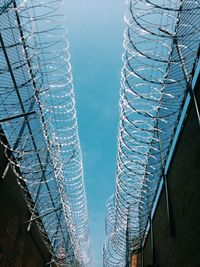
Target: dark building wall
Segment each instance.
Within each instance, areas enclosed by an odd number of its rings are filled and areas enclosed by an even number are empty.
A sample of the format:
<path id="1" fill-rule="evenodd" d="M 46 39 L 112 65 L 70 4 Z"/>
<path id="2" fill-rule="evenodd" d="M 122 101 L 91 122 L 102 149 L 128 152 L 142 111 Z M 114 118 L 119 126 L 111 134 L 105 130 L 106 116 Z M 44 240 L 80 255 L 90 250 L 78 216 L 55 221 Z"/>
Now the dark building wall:
<path id="1" fill-rule="evenodd" d="M 51 256 L 48 251 L 43 241 L 35 223 L 33 223 L 29 232 L 27 230 L 27 225 L 23 223 L 29 220 L 31 215 L 24 198 L 15 175 L 10 168 L 4 180 L 0 176 L 0 267 L 39 267 L 48 266 L 45 264 L 51 260 Z M 6 164 L 6 161 L 4 155 L 4 150 L 2 146 L 0 146 L 0 164 L 1 174 Z"/>
<path id="2" fill-rule="evenodd" d="M 194 107 L 192 104 L 189 109 L 187 117 L 177 146 L 174 155 L 167 177 L 169 193 L 169 197 L 171 210 L 171 216 L 172 230 L 170 234 L 166 205 L 165 191 L 162 191 L 157 209 L 153 220 L 154 238 L 154 249 L 156 266 L 163 267 L 200 267 L 200 129 Z M 151 238 L 149 234 L 145 244 L 144 253 L 144 266 L 155 266 L 153 265 L 151 246 Z M 200 88 L 198 88 L 197 96 L 200 101 Z"/>

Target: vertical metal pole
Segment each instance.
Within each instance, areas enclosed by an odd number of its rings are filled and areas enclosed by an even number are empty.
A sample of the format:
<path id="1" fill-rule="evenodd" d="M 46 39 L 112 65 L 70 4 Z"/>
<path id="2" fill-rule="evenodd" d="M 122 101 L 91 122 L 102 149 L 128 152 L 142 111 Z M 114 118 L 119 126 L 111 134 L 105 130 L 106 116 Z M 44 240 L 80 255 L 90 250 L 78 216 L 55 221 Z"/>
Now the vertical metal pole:
<path id="1" fill-rule="evenodd" d="M 126 234 L 126 267 L 129 267 L 131 265 L 129 264 L 130 260 L 129 261 L 130 258 L 129 243 L 128 236 L 128 229 L 127 227 Z"/>
<path id="2" fill-rule="evenodd" d="M 154 239 L 154 235 L 153 224 L 152 219 L 151 217 L 150 223 L 151 237 L 151 243 L 152 257 L 152 265 L 155 266 L 155 252 Z"/>
<path id="3" fill-rule="evenodd" d="M 144 247 L 142 245 L 141 250 L 141 267 L 144 267 Z"/>
<path id="4" fill-rule="evenodd" d="M 163 178 L 165 193 L 166 202 L 167 216 L 169 227 L 169 231 L 171 236 L 174 236 L 174 229 L 172 221 L 171 207 L 170 203 L 169 194 L 168 184 L 166 175 L 163 172 Z"/>
<path id="5" fill-rule="evenodd" d="M 175 38 L 175 41 L 177 50 L 181 63 L 181 64 L 183 71 L 185 79 L 187 83 L 187 89 L 192 101 L 194 101 L 193 102 L 197 116 L 198 122 L 200 127 L 200 106 L 196 97 L 192 88 L 191 79 L 191 75 L 188 71 L 185 63 L 184 58 L 182 54 L 182 52 L 179 45 L 178 44 L 177 38 Z"/>
<path id="6" fill-rule="evenodd" d="M 130 265 L 130 255 L 129 240 L 129 216 L 130 212 L 129 211 L 129 207 L 128 210 L 127 221 L 126 236 L 126 253 L 127 251 L 126 258 L 127 258 L 126 261 L 126 267 L 129 267 Z"/>
<path id="7" fill-rule="evenodd" d="M 8 162 L 5 168 L 1 178 L 4 179 L 5 179 L 6 176 L 8 172 L 10 164 L 9 166 L 9 162 Z"/>

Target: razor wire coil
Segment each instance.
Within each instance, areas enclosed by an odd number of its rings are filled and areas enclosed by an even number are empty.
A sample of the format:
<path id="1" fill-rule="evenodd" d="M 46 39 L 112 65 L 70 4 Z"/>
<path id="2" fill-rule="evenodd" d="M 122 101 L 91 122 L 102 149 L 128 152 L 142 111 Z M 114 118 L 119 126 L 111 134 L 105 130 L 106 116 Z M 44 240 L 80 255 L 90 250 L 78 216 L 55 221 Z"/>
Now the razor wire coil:
<path id="1" fill-rule="evenodd" d="M 192 73 L 195 67 L 199 48 L 200 38 L 199 26 L 200 22 L 200 1 L 181 0 L 183 1 L 165 0 L 160 1 L 138 0 L 127 0 L 127 13 L 125 17 L 126 27 L 124 38 L 124 46 L 123 63 L 120 96 L 120 118 L 118 132 L 118 146 L 116 176 L 116 187 L 114 195 L 108 200 L 106 223 L 107 237 L 103 249 L 103 256 L 104 266 L 126 266 L 130 253 L 137 253 L 142 245 L 152 207 L 160 180 L 162 176 L 169 151 L 186 96 L 188 93 L 187 88 L 192 78 Z"/>
<path id="2" fill-rule="evenodd" d="M 0 69 L 1 90 L 0 97 L 1 106 L 0 111 L 2 119 L 22 115 L 14 119 L 9 119 L 0 126 L 4 130 L 0 141 L 4 146 L 8 161 L 16 174 L 23 191 L 32 215 L 29 225 L 35 219 L 53 257 L 59 266 L 71 265 L 69 266 L 88 266 L 91 261 L 88 227 L 87 206 L 84 185 L 82 157 L 79 139 L 75 105 L 74 89 L 70 62 L 69 45 L 66 38 L 65 24 L 61 9 L 62 1 L 34 1 L 30 0 L 18 1 L 4 1 L 0 9 L 1 33 L 0 60 L 1 64 Z M 7 140 L 5 142 L 4 134 Z"/>

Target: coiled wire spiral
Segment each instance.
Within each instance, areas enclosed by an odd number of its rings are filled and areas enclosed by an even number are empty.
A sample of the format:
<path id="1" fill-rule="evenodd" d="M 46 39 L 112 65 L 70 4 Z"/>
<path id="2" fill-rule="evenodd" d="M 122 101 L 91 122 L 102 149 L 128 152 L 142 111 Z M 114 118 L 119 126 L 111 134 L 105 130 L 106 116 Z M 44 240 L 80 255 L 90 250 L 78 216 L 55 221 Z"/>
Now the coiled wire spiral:
<path id="1" fill-rule="evenodd" d="M 160 181 L 162 177 L 168 154 L 182 109 L 185 98 L 188 93 L 188 86 L 191 82 L 199 51 L 200 35 L 200 2 L 187 0 L 178 1 L 172 0 L 127 0 L 128 14 L 124 17 L 127 26 L 125 33 L 123 63 L 120 97 L 120 117 L 118 133 L 118 146 L 116 180 L 116 189 L 114 194 L 109 200 L 107 206 L 106 228 L 107 236 L 103 249 L 103 260 L 106 267 L 115 266 L 119 267 L 126 266 L 130 253 L 138 253 L 144 239 L 152 207 Z"/>
<path id="2" fill-rule="evenodd" d="M 91 261 L 91 256 L 88 232 L 88 225 L 87 206 L 85 193 L 81 150 L 79 139 L 75 105 L 74 89 L 71 71 L 70 58 L 66 36 L 65 23 L 61 10 L 63 1 L 59 0 L 44 1 L 34 0 L 2 0 L 0 8 L 0 94 L 1 142 L 4 146 L 8 161 L 4 174 L 5 175 L 11 165 L 18 178 L 19 183 L 22 188 L 32 215 L 28 224 L 28 229 L 35 219 L 55 261 L 58 266 L 89 266 Z"/>

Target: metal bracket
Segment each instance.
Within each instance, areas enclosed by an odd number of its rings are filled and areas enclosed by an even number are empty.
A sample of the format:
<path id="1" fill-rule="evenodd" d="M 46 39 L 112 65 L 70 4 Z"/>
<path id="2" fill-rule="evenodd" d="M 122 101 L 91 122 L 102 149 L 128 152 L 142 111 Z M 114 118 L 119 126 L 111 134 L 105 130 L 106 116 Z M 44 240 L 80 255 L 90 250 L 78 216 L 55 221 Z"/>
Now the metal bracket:
<path id="1" fill-rule="evenodd" d="M 36 111 L 32 111 L 32 112 L 23 113 L 18 115 L 11 116 L 3 119 L 0 119 L 0 123 L 9 121 L 15 119 L 23 117 L 26 117 L 33 114 L 36 114 Z"/>
<path id="2" fill-rule="evenodd" d="M 36 220 L 46 216 L 57 211 L 61 209 L 61 207 L 54 209 L 49 212 L 46 213 L 40 216 L 37 216 L 33 218 L 32 219 L 33 215 L 32 215 L 30 220 L 27 221 L 23 224 L 28 224 L 29 222 L 29 224 Z"/>

